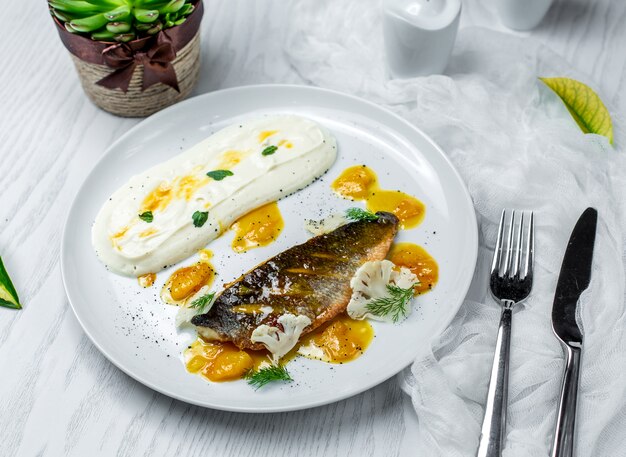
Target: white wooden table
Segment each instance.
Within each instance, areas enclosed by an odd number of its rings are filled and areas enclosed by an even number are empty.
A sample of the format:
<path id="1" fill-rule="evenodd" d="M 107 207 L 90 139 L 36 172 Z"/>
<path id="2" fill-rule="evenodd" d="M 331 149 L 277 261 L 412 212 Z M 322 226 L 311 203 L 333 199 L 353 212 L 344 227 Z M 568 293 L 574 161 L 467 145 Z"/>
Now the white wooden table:
<path id="1" fill-rule="evenodd" d="M 0 308 L 0 456 L 70 455 L 75 456 L 199 456 L 360 455 L 410 455 L 417 436 L 412 431 L 417 420 L 409 402 L 392 380 L 346 401 L 307 411 L 270 415 L 247 415 L 214 411 L 193 406 L 165 397 L 132 380 L 108 362 L 88 340 L 71 312 L 62 285 L 59 264 L 60 239 L 66 212 L 83 178 L 110 143 L 138 121 L 113 117 L 94 107 L 84 96 L 67 52 L 59 42 L 43 1 L 23 0 L 15 17 L 3 19 L 0 76 L 0 251 L 25 306 L 20 312 Z M 286 63 L 280 52 L 285 21 L 298 19 L 285 17 L 285 0 L 208 0 L 203 26 L 203 69 L 196 95 L 223 87 L 265 82 L 305 83 Z M 626 3 L 621 0 L 557 0 L 540 26 L 527 34 L 544 42 L 592 78 L 589 82 L 608 104 L 626 113 Z M 502 30 L 488 0 L 465 0 L 462 25 L 481 25 Z M 272 78 L 263 71 L 266 64 L 273 65 Z"/>

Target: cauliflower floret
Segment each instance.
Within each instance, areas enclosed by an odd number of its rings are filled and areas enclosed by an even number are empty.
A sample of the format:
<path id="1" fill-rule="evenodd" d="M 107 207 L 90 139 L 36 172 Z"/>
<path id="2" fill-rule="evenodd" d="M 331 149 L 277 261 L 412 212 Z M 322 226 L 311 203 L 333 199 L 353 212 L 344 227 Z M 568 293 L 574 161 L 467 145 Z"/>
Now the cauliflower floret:
<path id="1" fill-rule="evenodd" d="M 340 213 L 335 213 L 321 220 L 317 221 L 309 219 L 305 221 L 304 225 L 306 230 L 312 234 L 318 236 L 323 234 L 328 233 L 347 223 L 348 221 L 344 215 Z"/>
<path id="2" fill-rule="evenodd" d="M 395 264 L 387 260 L 366 262 L 357 271 L 350 282 L 353 292 L 347 310 L 350 317 L 356 319 L 370 318 L 383 321 L 395 321 L 393 312 L 383 315 L 373 314 L 366 306 L 378 299 L 394 299 L 387 286 L 391 285 L 403 289 L 412 289 L 415 284 L 419 283 L 418 277 L 408 269 L 402 266 L 399 270 L 394 269 Z M 412 309 L 408 305 L 405 313 L 401 313 L 406 317 Z M 399 297 L 395 302 L 399 304 Z"/>
<path id="3" fill-rule="evenodd" d="M 281 325 L 284 330 L 278 327 L 274 327 L 264 324 L 257 327 L 253 332 L 251 338 L 252 342 L 264 344 L 267 349 L 272 353 L 273 364 L 277 364 L 281 357 L 288 353 L 296 344 L 305 327 L 311 324 L 310 318 L 303 315 L 284 314 L 278 318 L 277 322 Z"/>

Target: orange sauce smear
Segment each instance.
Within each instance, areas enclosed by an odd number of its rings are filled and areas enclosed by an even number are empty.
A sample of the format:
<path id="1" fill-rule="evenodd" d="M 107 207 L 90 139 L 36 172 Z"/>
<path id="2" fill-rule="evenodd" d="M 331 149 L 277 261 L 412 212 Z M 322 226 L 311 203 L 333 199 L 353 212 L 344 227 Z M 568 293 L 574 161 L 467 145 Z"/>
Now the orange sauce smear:
<path id="1" fill-rule="evenodd" d="M 399 267 L 405 267 L 411 270 L 419 279 L 420 283 L 415 289 L 415 294 L 422 294 L 430 291 L 436 284 L 438 280 L 438 265 L 434 258 L 422 247 L 413 243 L 403 242 L 393 244 L 386 258 Z"/>
<path id="2" fill-rule="evenodd" d="M 284 140 L 280 140 L 277 144 L 278 147 L 283 146 L 289 149 L 291 149 L 293 146 L 293 144 L 287 140 L 283 139 Z"/>
<path id="3" fill-rule="evenodd" d="M 158 230 L 153 228 L 150 228 L 140 233 L 139 236 L 141 238 L 145 238 L 158 233 Z"/>
<path id="4" fill-rule="evenodd" d="M 259 143 L 261 143 L 271 136 L 276 135 L 274 134 L 278 133 L 278 130 L 266 130 L 268 131 L 263 131 L 259 133 L 258 138 Z"/>
<path id="5" fill-rule="evenodd" d="M 373 212 L 382 211 L 390 212 L 396 215 L 400 221 L 400 229 L 412 229 L 421 223 L 425 214 L 425 205 L 416 198 L 398 190 L 384 190 L 380 188 L 376 173 L 365 165 L 356 165 L 348 168 L 341 173 L 337 179 L 332 183 L 331 188 L 342 197 L 351 200 L 365 200 L 367 209 Z"/>
<path id="6" fill-rule="evenodd" d="M 341 364 L 355 359 L 362 355 L 373 339 L 375 333 L 369 322 L 350 319 L 347 315 L 340 315 L 302 338 L 293 350 L 283 358 L 282 363 L 287 363 L 297 356 L 302 356 L 330 363 Z M 214 382 L 232 381 L 243 378 L 249 370 L 256 370 L 270 365 L 270 353 L 266 351 L 241 350 L 230 342 L 207 342 L 200 337 L 186 349 L 183 354 L 186 368 L 191 373 L 198 374 L 207 379 Z"/>
<path id="7" fill-rule="evenodd" d="M 248 155 L 240 151 L 233 150 L 229 150 L 221 154 L 220 158 L 219 169 L 229 169 L 233 167 L 239 163 Z"/>
<path id="8" fill-rule="evenodd" d="M 164 211 L 175 199 L 189 201 L 198 190 L 210 182 L 210 178 L 204 174 L 202 166 L 196 166 L 189 175 L 179 176 L 170 181 L 164 180 L 155 188 L 145 196 L 138 211 L 138 215 L 147 212 Z M 131 227 L 127 225 L 109 237 L 114 247 L 119 250 L 119 241 L 124 238 Z M 139 238 L 146 238 L 158 234 L 158 230 L 148 225 L 146 229 L 139 233 Z M 138 217 L 130 224 L 131 226 L 140 221 Z M 211 206 L 208 201 L 205 205 L 206 209 Z"/>
<path id="9" fill-rule="evenodd" d="M 192 174 L 175 178 L 172 182 L 164 181 L 155 189 L 146 196 L 143 201 L 140 209 L 140 213 L 148 211 L 164 210 L 170 204 L 173 199 L 184 199 L 188 201 L 192 198 L 196 191 L 210 182 L 210 178 L 200 173 L 202 169 L 198 168 L 198 174 Z"/>
<path id="10" fill-rule="evenodd" d="M 156 279 L 156 274 L 154 273 L 148 273 L 138 277 L 138 282 L 141 287 L 146 288 L 151 287 L 154 283 Z"/>
<path id="11" fill-rule="evenodd" d="M 235 232 L 235 236 L 231 246 L 234 251 L 240 253 L 256 248 L 271 244 L 279 235 L 284 227 L 284 221 L 276 202 L 272 202 L 256 209 L 243 216 L 233 223 L 230 228 Z"/>
<path id="12" fill-rule="evenodd" d="M 211 250 L 207 249 L 202 249 L 198 251 L 198 254 L 201 262 L 207 262 L 207 264 L 212 257 L 213 257 L 213 253 Z"/>

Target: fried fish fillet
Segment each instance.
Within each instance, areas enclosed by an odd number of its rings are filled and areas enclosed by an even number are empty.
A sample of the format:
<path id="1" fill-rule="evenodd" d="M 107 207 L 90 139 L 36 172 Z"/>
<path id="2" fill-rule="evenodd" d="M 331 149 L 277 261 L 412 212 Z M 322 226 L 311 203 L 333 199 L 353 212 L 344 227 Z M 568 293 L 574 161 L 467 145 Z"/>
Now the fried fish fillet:
<path id="1" fill-rule="evenodd" d="M 262 349 L 264 345 L 250 341 L 253 331 L 261 324 L 274 325 L 282 314 L 306 315 L 312 322 L 302 334 L 310 332 L 325 322 L 345 311 L 351 296 L 350 280 L 364 262 L 384 259 L 398 230 L 398 220 L 395 215 L 385 212 L 377 212 L 378 219 L 374 221 L 357 221 L 348 223 L 329 233 L 312 238 L 279 254 L 254 268 L 226 286 L 207 313 L 195 316 L 192 320 L 201 335 L 208 339 L 232 342 L 240 348 Z"/>

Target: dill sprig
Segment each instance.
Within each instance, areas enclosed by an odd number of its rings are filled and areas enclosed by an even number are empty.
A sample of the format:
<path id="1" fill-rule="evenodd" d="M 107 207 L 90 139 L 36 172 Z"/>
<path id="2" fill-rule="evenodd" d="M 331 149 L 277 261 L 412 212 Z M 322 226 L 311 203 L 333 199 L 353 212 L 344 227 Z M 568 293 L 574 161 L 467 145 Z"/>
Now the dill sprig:
<path id="1" fill-rule="evenodd" d="M 353 207 L 355 208 L 350 208 L 346 210 L 346 218 L 347 218 L 353 221 L 363 221 L 372 222 L 378 220 L 379 216 L 369 211 L 359 208 Z"/>
<path id="2" fill-rule="evenodd" d="M 398 322 L 401 318 L 406 317 L 407 311 L 407 306 L 414 294 L 414 287 L 419 284 L 417 283 L 405 289 L 399 287 L 395 285 L 388 284 L 387 289 L 390 295 L 386 297 L 377 298 L 366 305 L 366 309 L 373 314 L 379 316 L 386 316 L 390 315 L 394 323 Z"/>
<path id="3" fill-rule="evenodd" d="M 189 306 L 190 308 L 194 308 L 198 310 L 198 314 L 203 314 L 205 309 L 213 300 L 215 296 L 215 292 L 211 292 L 191 302 Z"/>
<path id="4" fill-rule="evenodd" d="M 294 381 L 285 367 L 281 365 L 271 365 L 271 366 L 263 368 L 257 371 L 249 371 L 246 377 L 248 384 L 257 390 L 262 387 L 271 382 L 278 381 L 285 381 L 289 382 Z"/>

